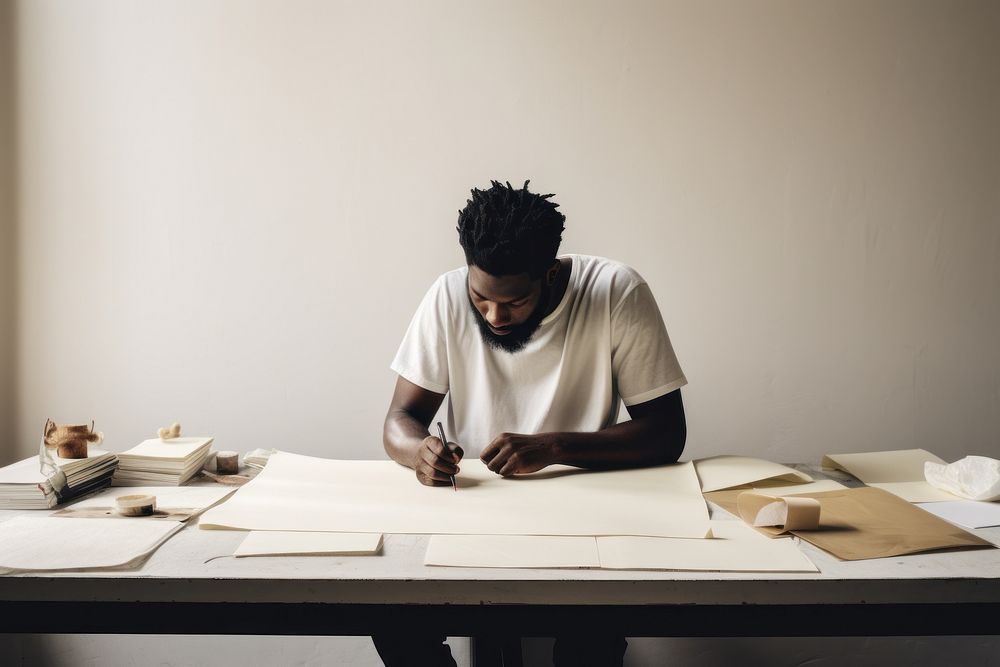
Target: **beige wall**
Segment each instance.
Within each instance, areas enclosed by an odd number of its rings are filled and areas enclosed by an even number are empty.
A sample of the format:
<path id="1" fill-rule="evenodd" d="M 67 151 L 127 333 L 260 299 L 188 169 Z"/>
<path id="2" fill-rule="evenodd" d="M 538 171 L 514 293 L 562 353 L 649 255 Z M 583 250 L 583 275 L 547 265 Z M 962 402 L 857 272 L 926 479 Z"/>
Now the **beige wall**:
<path id="1" fill-rule="evenodd" d="M 7 0 L 0 0 L 0 464 L 7 463 L 16 447 L 17 392 L 16 339 L 17 307 L 16 303 L 17 285 L 16 189 L 16 91 L 17 87 L 15 79 L 16 57 L 14 3 Z"/>
<path id="2" fill-rule="evenodd" d="M 393 379 L 387 366 L 417 302 L 436 274 L 462 263 L 453 226 L 469 188 L 499 177 L 557 193 L 568 219 L 564 250 L 608 255 L 635 265 L 652 284 L 688 377 L 689 456 L 738 451 L 784 460 L 815 460 L 826 451 L 923 446 L 951 458 L 1000 446 L 1000 198 L 999 5 L 989 2 L 658 2 L 596 3 L 339 2 L 71 3 L 19 3 L 20 307 L 19 440 L 7 459 L 30 452 L 43 419 L 96 420 L 114 448 L 127 447 L 174 419 L 234 450 L 270 446 L 341 457 L 381 457 L 380 424 Z"/>

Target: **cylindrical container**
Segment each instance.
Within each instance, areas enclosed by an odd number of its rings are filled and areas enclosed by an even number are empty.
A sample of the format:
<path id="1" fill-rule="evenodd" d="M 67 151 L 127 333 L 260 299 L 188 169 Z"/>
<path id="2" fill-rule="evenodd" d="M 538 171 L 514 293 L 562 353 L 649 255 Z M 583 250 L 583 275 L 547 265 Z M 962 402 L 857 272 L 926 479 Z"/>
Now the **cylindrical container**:
<path id="1" fill-rule="evenodd" d="M 141 494 L 122 495 L 116 498 L 117 511 L 124 516 L 149 516 L 154 513 L 156 499 L 154 495 Z"/>
<path id="2" fill-rule="evenodd" d="M 237 474 L 239 469 L 239 453 L 232 451 L 219 451 L 216 455 L 216 469 L 219 474 Z"/>

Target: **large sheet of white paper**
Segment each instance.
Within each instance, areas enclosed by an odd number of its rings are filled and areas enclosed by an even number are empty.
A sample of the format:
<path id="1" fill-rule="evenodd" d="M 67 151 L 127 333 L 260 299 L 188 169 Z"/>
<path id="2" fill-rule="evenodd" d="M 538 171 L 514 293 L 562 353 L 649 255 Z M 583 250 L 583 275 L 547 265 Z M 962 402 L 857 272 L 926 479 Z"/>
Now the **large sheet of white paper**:
<path id="1" fill-rule="evenodd" d="M 132 521 L 113 519 L 91 518 L 87 519 L 18 516 L 0 524 L 0 574 L 19 572 L 104 569 L 121 569 L 137 566 L 163 542 L 183 527 L 183 523 L 170 521 Z"/>
<path id="2" fill-rule="evenodd" d="M 965 500 L 959 501 L 920 503 L 921 508 L 947 521 L 969 529 L 976 529 L 1000 526 L 1000 502 L 988 502 Z"/>
<path id="3" fill-rule="evenodd" d="M 645 570 L 797 572 L 814 572 L 818 570 L 797 547 L 793 540 L 772 540 L 756 532 L 737 520 L 711 521 L 714 539 L 698 539 L 603 536 L 599 537 L 581 537 L 466 535 L 431 536 L 425 557 L 425 564 L 436 566 L 501 568 L 591 568 Z"/>
<path id="4" fill-rule="evenodd" d="M 703 493 L 750 484 L 764 480 L 777 480 L 794 483 L 812 481 L 812 477 L 793 468 L 761 459 L 739 456 L 723 455 L 694 461 Z"/>
<path id="5" fill-rule="evenodd" d="M 924 475 L 924 463 L 928 461 L 944 464 L 945 462 L 934 454 L 922 449 L 826 455 L 822 461 L 822 467 L 844 470 L 869 486 L 880 488 L 911 502 L 931 502 L 960 500 L 956 496 L 936 488 L 926 482 Z"/>
<path id="6" fill-rule="evenodd" d="M 199 525 L 204 529 L 217 529 L 492 535 L 628 535 L 703 538 L 709 534 L 709 516 L 692 463 L 631 470 L 593 472 L 555 465 L 532 475 L 505 479 L 488 470 L 480 460 L 462 461 L 457 493 L 450 487 L 430 487 L 419 484 L 412 471 L 391 461 L 341 461 L 278 452 L 272 456 L 264 470 L 225 502 L 204 514 Z"/>
<path id="7" fill-rule="evenodd" d="M 459 567 L 506 568 L 600 568 L 600 563 L 597 542 L 595 537 L 559 536 L 475 535 L 433 535 L 430 540 L 425 555 L 424 565 Z"/>
<path id="8" fill-rule="evenodd" d="M 741 521 L 733 520 L 712 521 L 713 539 L 700 540 L 633 537 L 597 537 L 602 569 L 708 571 L 803 572 L 814 572 L 818 569 L 798 548 L 793 540 L 772 540 L 755 531 Z"/>
<path id="9" fill-rule="evenodd" d="M 273 531 L 251 531 L 239 546 L 234 553 L 234 557 L 265 556 L 321 555 L 376 555 L 382 548 L 382 535 L 369 533 L 336 533 Z"/>

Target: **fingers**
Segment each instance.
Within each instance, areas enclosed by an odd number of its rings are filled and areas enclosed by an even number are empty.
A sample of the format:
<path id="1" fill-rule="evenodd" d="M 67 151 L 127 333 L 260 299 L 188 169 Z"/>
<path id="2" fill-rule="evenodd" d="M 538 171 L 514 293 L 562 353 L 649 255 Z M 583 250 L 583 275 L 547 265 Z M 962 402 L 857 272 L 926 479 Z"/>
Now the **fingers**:
<path id="1" fill-rule="evenodd" d="M 481 453 L 480 458 L 492 470 L 491 462 L 499 455 L 504 448 L 510 444 L 511 434 L 507 433 L 502 433 L 486 446 Z"/>
<path id="2" fill-rule="evenodd" d="M 498 474 L 510 463 L 511 459 L 517 455 L 517 445 L 513 434 L 503 433 L 492 441 L 484 450 L 481 457 L 488 469 Z"/>
<path id="3" fill-rule="evenodd" d="M 457 460 L 461 459 L 454 454 L 448 447 L 444 446 L 440 439 L 436 437 L 430 436 L 424 440 L 424 447 L 420 450 L 421 458 L 430 466 L 436 470 L 443 472 L 450 475 L 458 472 Z"/>
<path id="4" fill-rule="evenodd" d="M 433 436 L 429 436 L 423 440 L 423 447 L 419 450 L 418 460 L 415 470 L 418 481 L 425 485 L 432 486 L 440 486 L 451 485 L 451 476 L 459 472 L 458 462 L 464 454 L 456 444 L 455 451 L 445 446 L 439 438 Z"/>
<path id="5" fill-rule="evenodd" d="M 426 468 L 421 467 L 416 470 L 417 479 L 420 483 L 429 486 L 451 486 L 450 476 L 446 475 L 437 471 L 433 471 L 428 472 Z"/>

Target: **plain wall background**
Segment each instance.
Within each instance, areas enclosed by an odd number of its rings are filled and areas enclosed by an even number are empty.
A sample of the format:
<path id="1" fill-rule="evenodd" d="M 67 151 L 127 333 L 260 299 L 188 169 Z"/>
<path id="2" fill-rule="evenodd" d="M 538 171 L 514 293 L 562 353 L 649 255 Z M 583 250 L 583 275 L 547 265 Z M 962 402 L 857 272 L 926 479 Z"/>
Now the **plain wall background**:
<path id="1" fill-rule="evenodd" d="M 394 379 L 388 365 L 420 297 L 438 274 L 463 263 L 453 224 L 470 188 L 500 179 L 554 193 L 568 219 L 563 251 L 607 255 L 635 266 L 652 286 L 690 384 L 684 391 L 690 432 L 685 458 L 735 452 L 783 461 L 816 461 L 827 452 L 924 447 L 951 461 L 971 453 L 1000 455 L 1000 38 L 1000 5 L 988 1 L 526 2 L 67 2 L 7 0 L 0 15 L 0 249 L 0 464 L 34 453 L 44 420 L 95 421 L 112 449 L 123 450 L 177 419 L 189 434 L 214 435 L 219 449 L 274 447 L 329 457 L 382 458 L 381 423 Z"/>

